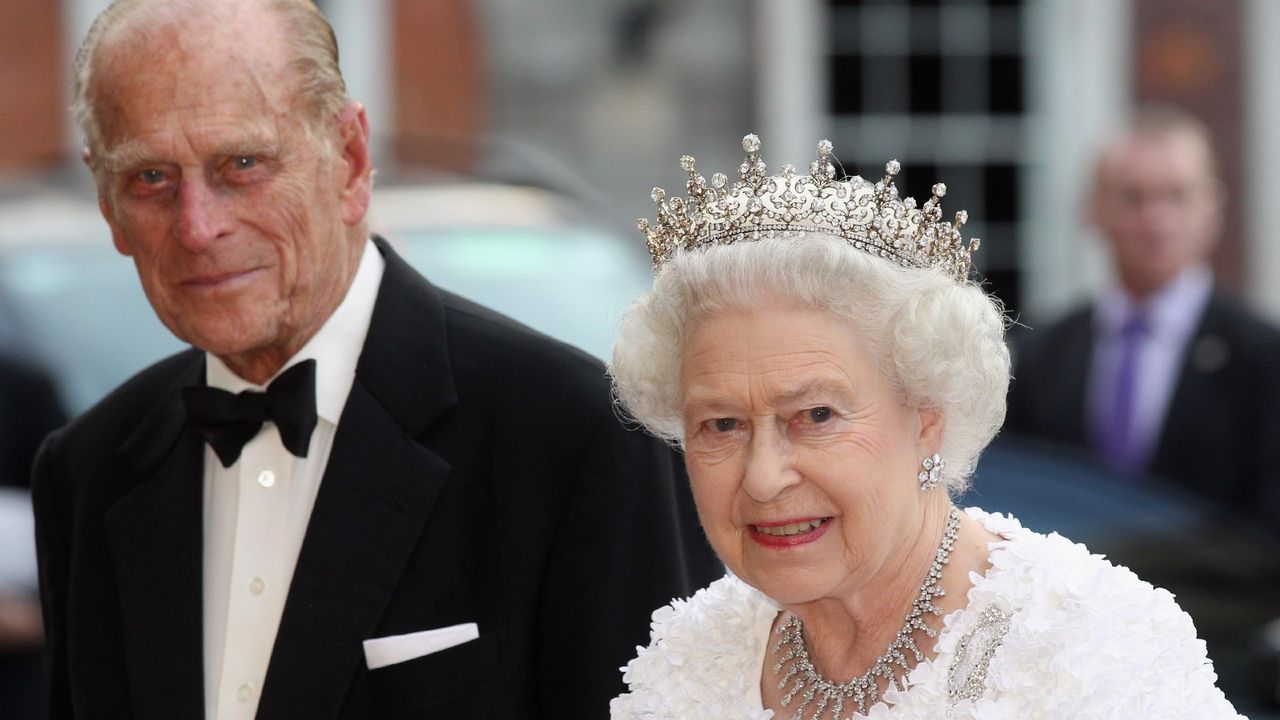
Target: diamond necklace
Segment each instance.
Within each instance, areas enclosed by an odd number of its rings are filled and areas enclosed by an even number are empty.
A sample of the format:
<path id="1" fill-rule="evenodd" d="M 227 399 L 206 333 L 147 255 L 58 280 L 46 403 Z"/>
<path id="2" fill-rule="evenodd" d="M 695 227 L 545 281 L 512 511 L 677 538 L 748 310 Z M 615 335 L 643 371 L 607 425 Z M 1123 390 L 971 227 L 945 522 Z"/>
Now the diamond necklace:
<path id="1" fill-rule="evenodd" d="M 771 651 L 776 656 L 786 648 L 773 667 L 773 672 L 781 676 L 778 686 L 780 690 L 793 683 L 792 687 L 782 698 L 781 705 L 786 708 L 797 695 L 803 693 L 791 720 L 799 720 L 808 706 L 817 700 L 811 720 L 817 720 L 829 708 L 835 720 L 839 720 L 847 701 L 856 702 L 859 713 L 865 714 L 867 706 L 878 700 L 877 682 L 882 678 L 899 687 L 900 683 L 895 676 L 895 665 L 905 672 L 910 670 L 907 652 L 918 662 L 925 660 L 912 635 L 917 630 L 921 630 L 930 638 L 937 638 L 937 632 L 927 625 L 923 616 L 926 612 L 941 616 L 942 610 L 932 601 L 946 594 L 938 585 L 944 567 L 948 562 L 961 519 L 961 513 L 952 506 L 942 538 L 934 559 L 904 624 L 885 652 L 876 659 L 871 668 L 862 675 L 842 684 L 835 683 L 823 677 L 814 666 L 805 645 L 803 622 L 793 614 L 775 631 L 780 638 Z"/>

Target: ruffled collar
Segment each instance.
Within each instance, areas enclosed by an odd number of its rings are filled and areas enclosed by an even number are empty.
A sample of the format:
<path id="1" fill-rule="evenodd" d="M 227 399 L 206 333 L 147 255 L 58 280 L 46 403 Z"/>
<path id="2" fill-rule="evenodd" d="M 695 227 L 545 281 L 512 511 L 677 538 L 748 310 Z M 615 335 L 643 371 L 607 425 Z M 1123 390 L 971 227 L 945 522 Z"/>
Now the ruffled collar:
<path id="1" fill-rule="evenodd" d="M 947 615 L 934 648 L 936 655 L 912 668 L 902 689 L 891 688 L 867 711 L 867 720 L 934 720 L 941 718 L 1016 720 L 1032 717 L 1079 720 L 1121 717 L 1197 720 L 1239 718 L 1215 685 L 1216 677 L 1189 617 L 1179 609 L 1170 595 L 1054 533 L 1045 536 L 1024 528 L 1013 518 L 969 508 L 966 513 L 1000 539 L 989 544 L 989 570 L 973 575 L 966 606 Z M 652 642 L 623 669 L 630 691 L 611 702 L 614 720 L 770 720 L 774 712 L 762 708 L 759 688 L 772 625 L 780 606 L 735 577 L 726 576 L 686 600 L 679 600 L 653 613 Z"/>

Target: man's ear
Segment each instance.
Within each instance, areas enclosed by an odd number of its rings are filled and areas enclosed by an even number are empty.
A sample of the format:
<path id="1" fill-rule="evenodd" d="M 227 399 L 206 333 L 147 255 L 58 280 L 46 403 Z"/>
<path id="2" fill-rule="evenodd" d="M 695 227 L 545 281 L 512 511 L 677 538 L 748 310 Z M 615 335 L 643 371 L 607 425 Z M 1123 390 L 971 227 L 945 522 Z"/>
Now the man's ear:
<path id="1" fill-rule="evenodd" d="M 352 228 L 363 220 L 367 212 L 371 196 L 373 169 L 369 146 L 369 127 L 365 108 L 361 103 L 351 102 L 338 117 L 338 128 L 341 142 L 340 151 L 344 169 L 342 190 L 340 194 L 344 223 Z"/>

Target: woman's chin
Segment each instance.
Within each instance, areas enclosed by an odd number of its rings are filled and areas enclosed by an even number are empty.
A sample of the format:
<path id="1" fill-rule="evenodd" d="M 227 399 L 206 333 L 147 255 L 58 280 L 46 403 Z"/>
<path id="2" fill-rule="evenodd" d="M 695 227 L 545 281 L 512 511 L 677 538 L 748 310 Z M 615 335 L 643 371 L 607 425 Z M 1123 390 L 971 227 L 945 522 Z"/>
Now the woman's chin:
<path id="1" fill-rule="evenodd" d="M 741 578 L 780 605 L 791 607 L 802 605 L 829 596 L 834 586 L 833 582 L 819 574 L 811 572 L 796 572 L 778 572 L 756 573 Z"/>

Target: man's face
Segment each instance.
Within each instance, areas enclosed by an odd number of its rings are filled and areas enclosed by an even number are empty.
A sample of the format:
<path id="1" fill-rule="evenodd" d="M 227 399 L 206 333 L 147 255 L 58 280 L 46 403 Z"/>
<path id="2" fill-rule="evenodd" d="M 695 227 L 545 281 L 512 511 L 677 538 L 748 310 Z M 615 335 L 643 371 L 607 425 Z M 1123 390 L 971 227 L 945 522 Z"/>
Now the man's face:
<path id="1" fill-rule="evenodd" d="M 1100 159 L 1092 207 L 1093 222 L 1111 247 L 1121 282 L 1130 293 L 1141 297 L 1158 290 L 1186 268 L 1205 259 L 1215 243 L 1220 229 L 1220 189 L 1208 166 L 1207 148 L 1192 133 L 1172 131 L 1127 137 L 1113 145 Z"/>
<path id="2" fill-rule="evenodd" d="M 346 292 L 365 240 L 356 232 L 368 203 L 367 125 L 358 104 L 308 133 L 282 41 L 266 41 L 262 25 L 241 27 L 234 42 L 215 29 L 202 37 L 194 23 L 183 29 L 167 29 L 135 49 L 119 42 L 99 65 L 93 88 L 104 137 L 106 172 L 100 174 L 100 203 L 118 251 L 133 258 L 147 296 L 160 319 L 177 337 L 223 358 L 245 378 L 263 382 L 316 332 Z"/>

